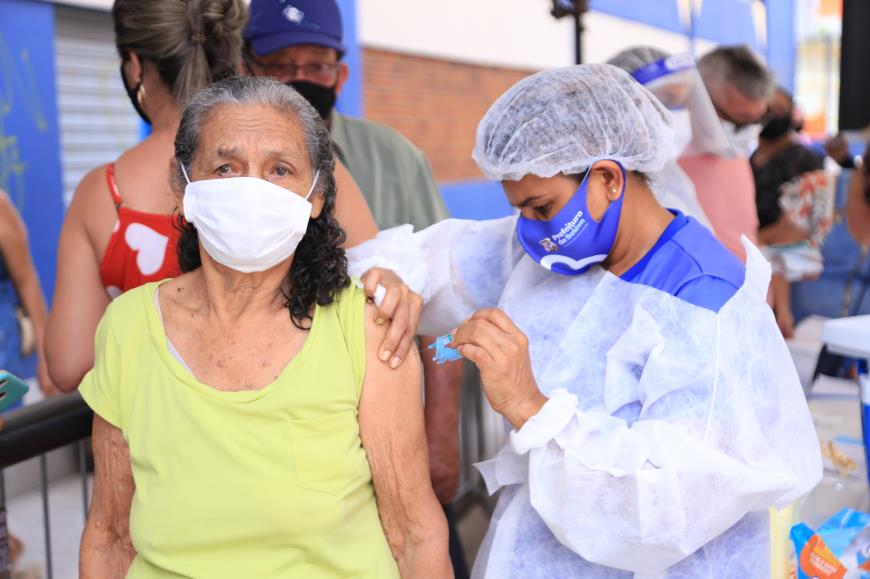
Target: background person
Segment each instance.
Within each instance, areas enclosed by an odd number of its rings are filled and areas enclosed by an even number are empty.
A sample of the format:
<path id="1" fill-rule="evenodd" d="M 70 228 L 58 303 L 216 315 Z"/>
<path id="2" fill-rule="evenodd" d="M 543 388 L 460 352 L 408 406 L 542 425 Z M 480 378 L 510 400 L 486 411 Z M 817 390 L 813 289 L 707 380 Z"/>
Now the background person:
<path id="1" fill-rule="evenodd" d="M 25 354 L 33 353 L 37 355 L 37 378 L 42 394 L 49 396 L 59 393 L 48 375 L 44 352 L 44 334 L 47 310 L 38 275 L 30 254 L 27 229 L 12 201 L 4 191 L 0 189 L 0 368 L 19 376 L 24 376 L 22 365 Z M 8 537 L 10 563 L 13 570 L 25 549 L 24 543 L 11 532 Z M 10 407 L 7 412 L 21 406 L 24 402 L 20 401 Z M 32 351 L 28 352 L 31 348 L 25 343 L 31 341 Z M 0 431 L 4 425 L 0 417 Z M 22 320 L 22 315 L 26 315 L 27 320 Z"/>
<path id="2" fill-rule="evenodd" d="M 665 207 L 678 209 L 712 229 L 710 222 L 698 200 L 695 185 L 677 163 L 677 159 L 686 153 L 699 154 L 721 150 L 725 143 L 725 135 L 691 55 L 670 55 L 654 47 L 636 46 L 625 50 L 611 58 L 608 63 L 623 69 L 652 92 L 671 112 L 674 122 L 675 139 L 673 157 L 655 177 L 652 187 L 658 199 Z"/>
<path id="3" fill-rule="evenodd" d="M 37 379 L 44 396 L 52 395 L 58 392 L 48 375 L 44 352 L 44 338 L 47 310 L 39 279 L 30 254 L 27 229 L 12 201 L 4 191 L 0 190 L 0 367 L 16 375 L 23 376 L 23 359 L 29 350 L 37 355 Z M 21 320 L 22 313 L 28 320 Z M 21 406 L 20 402 L 12 407 Z"/>
<path id="4" fill-rule="evenodd" d="M 379 227 L 388 228 L 408 223 L 422 228 L 450 217 L 427 159 L 421 151 L 396 131 L 382 124 L 341 114 L 333 107 L 352 70 L 342 59 L 344 50 L 341 15 L 336 0 L 299 0 L 290 5 L 280 0 L 251 0 L 250 19 L 244 31 L 246 63 L 254 75 L 275 78 L 290 85 L 306 98 L 321 115 L 330 131 L 337 157 L 341 159 L 362 191 Z"/>
<path id="5" fill-rule="evenodd" d="M 148 282 L 175 276 L 179 271 L 176 250 L 178 232 L 173 219 L 176 200 L 169 188 L 169 162 L 182 104 L 215 80 L 235 75 L 240 68 L 243 27 L 248 16 L 243 0 L 157 0 L 145 3 L 134 0 L 116 0 L 112 9 L 118 51 L 122 59 L 121 76 L 132 103 L 144 121 L 151 123 L 152 133 L 113 162 L 90 171 L 79 184 L 65 219 L 58 251 L 58 266 L 53 307 L 48 325 L 46 346 L 52 375 L 60 389 L 72 391 L 93 363 L 93 337 L 99 320 L 111 300 L 123 292 Z M 340 193 L 336 216 L 347 228 L 349 245 L 375 235 L 376 229 L 364 200 L 347 173 L 337 170 Z"/>
<path id="6" fill-rule="evenodd" d="M 780 203 L 783 192 L 782 187 L 789 182 L 806 174 L 817 174 L 824 171 L 824 160 L 822 156 L 802 145 L 794 128 L 794 101 L 792 95 L 780 86 L 774 92 L 769 104 L 769 111 L 759 135 L 758 146 L 750 158 L 755 179 L 760 241 L 767 244 L 796 242 L 806 238 L 807 232 L 803 230 L 786 215 Z"/>
<path id="7" fill-rule="evenodd" d="M 828 318 L 870 314 L 870 298 L 868 290 L 870 283 L 870 258 L 868 254 L 868 237 L 861 233 L 861 184 L 865 178 L 860 156 L 855 159 L 850 156 L 844 139 L 831 138 L 825 148 L 832 158 L 847 169 L 840 176 L 837 183 L 833 222 L 831 230 L 821 247 L 824 269 L 816 279 L 805 279 L 791 284 L 791 306 L 796 326 L 813 315 Z M 843 367 L 837 359 L 823 364 L 826 373 L 837 374 Z"/>
<path id="8" fill-rule="evenodd" d="M 740 237 L 744 235 L 753 243 L 757 238 L 758 219 L 755 204 L 755 191 L 753 175 L 748 159 L 750 148 L 756 140 L 773 86 L 771 74 L 747 46 L 719 47 L 698 60 L 698 68 L 716 112 L 726 134 L 727 146 L 718 150 L 681 156 L 679 164 L 695 184 L 699 201 L 711 223 L 718 239 L 741 260 L 745 259 L 745 252 Z"/>
<path id="9" fill-rule="evenodd" d="M 816 277 L 824 270 L 820 248 L 832 225 L 833 213 L 833 182 L 824 168 L 824 158 L 806 147 L 799 141 L 795 126 L 795 107 L 792 95 L 780 86 L 775 91 L 770 101 L 768 114 L 759 136 L 758 146 L 750 158 L 755 181 L 760 243 L 771 246 L 769 255 L 775 267 L 772 284 L 774 309 L 779 327 L 785 337 L 792 337 L 794 332 L 794 319 L 791 307 L 790 282 L 809 277 Z"/>
<path id="10" fill-rule="evenodd" d="M 98 360 L 79 390 L 94 412 L 95 487 L 93 503 L 81 547 L 82 577 L 222 576 L 340 578 L 365 576 L 390 578 L 451 577 L 445 520 L 429 484 L 418 358 L 414 354 L 396 371 L 379 362 L 377 352 L 386 328 L 376 322 L 377 312 L 347 275 L 343 232 L 333 215 L 336 192 L 330 138 L 315 110 L 294 91 L 272 80 L 237 77 L 216 83 L 196 96 L 182 115 L 175 147 L 173 186 L 183 205 L 185 222 L 178 248 L 183 275 L 175 279 L 147 284 L 125 294 L 109 307 L 98 331 Z"/>
<path id="11" fill-rule="evenodd" d="M 337 98 L 352 71 L 342 60 L 344 50 L 342 21 L 338 5 L 334 0 L 299 0 L 290 5 L 278 0 L 252 0 L 250 7 L 250 20 L 245 30 L 247 66 L 254 75 L 272 77 L 293 87 L 310 102 L 326 122 L 338 157 L 346 166 L 364 194 L 379 229 L 386 229 L 408 223 L 420 230 L 449 216 L 430 166 L 422 152 L 396 131 L 382 124 L 343 115 L 334 109 Z M 424 357 L 426 420 L 433 484 L 450 522 L 452 553 L 457 579 L 467 576 L 467 566 L 456 535 L 451 504 L 459 486 L 460 469 L 458 421 L 463 367 L 459 361 L 438 366 L 428 357 Z M 420 337 L 421 347 L 424 352 L 434 338 Z"/>

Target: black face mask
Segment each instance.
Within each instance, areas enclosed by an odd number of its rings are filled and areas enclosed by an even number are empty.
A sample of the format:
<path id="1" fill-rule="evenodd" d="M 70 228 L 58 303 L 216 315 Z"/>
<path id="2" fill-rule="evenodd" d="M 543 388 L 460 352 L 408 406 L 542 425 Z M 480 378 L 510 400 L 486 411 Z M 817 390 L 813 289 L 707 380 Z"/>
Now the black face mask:
<path id="1" fill-rule="evenodd" d="M 337 98 L 337 84 L 329 87 L 303 80 L 287 81 L 287 85 L 294 89 L 309 102 L 324 120 L 328 119 L 335 105 Z"/>
<path id="2" fill-rule="evenodd" d="M 786 134 L 789 130 L 793 129 L 793 123 L 791 114 L 786 115 L 770 117 L 766 122 L 762 130 L 759 134 L 760 138 L 769 140 L 776 139 Z"/>
<path id="3" fill-rule="evenodd" d="M 142 120 L 146 123 L 150 125 L 152 124 L 150 119 L 147 114 L 143 109 L 139 102 L 138 93 L 142 85 L 141 81 L 134 87 L 130 86 L 124 72 L 124 62 L 122 62 L 120 69 L 122 82 L 130 100 L 132 105 Z"/>

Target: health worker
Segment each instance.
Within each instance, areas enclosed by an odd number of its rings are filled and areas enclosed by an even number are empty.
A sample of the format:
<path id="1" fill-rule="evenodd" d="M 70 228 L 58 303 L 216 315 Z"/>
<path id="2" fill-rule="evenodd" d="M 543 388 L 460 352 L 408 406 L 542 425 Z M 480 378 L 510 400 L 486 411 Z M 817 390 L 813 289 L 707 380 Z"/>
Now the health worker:
<path id="1" fill-rule="evenodd" d="M 674 133 L 670 113 L 655 96 L 624 71 L 607 64 L 591 64 L 541 72 L 518 82 L 495 102 L 479 124 L 473 157 L 487 178 L 498 181 L 519 215 L 488 221 L 447 220 L 414 234 L 409 225 L 389 230 L 350 252 L 357 273 L 375 267 L 392 268 L 426 300 L 419 332 L 434 335 L 453 331 L 453 347 L 480 370 L 482 386 L 492 407 L 506 419 L 510 439 L 494 459 L 478 465 L 491 492 L 502 491 L 472 576 L 487 579 L 560 578 L 759 578 L 769 576 L 769 507 L 787 505 L 808 493 L 821 478 L 822 467 L 818 441 L 796 371 L 766 300 L 770 266 L 748 240 L 746 268 L 695 219 L 660 206 L 647 180 L 670 160 Z"/>

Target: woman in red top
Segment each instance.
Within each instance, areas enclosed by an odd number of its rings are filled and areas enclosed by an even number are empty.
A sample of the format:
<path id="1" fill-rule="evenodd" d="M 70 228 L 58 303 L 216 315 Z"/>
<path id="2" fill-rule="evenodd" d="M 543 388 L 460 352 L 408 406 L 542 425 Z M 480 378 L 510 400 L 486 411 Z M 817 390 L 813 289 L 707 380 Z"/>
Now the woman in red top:
<path id="1" fill-rule="evenodd" d="M 119 294 L 147 282 L 175 276 L 179 272 L 176 251 L 177 232 L 173 216 L 178 201 L 169 188 L 169 170 L 182 103 L 215 80 L 235 74 L 239 70 L 243 27 L 247 18 L 245 0 L 151 0 L 116 0 L 113 8 L 116 42 L 122 60 L 121 75 L 135 109 L 152 127 L 151 135 L 122 154 L 115 163 L 93 169 L 79 184 L 65 220 L 60 240 L 54 301 L 46 333 L 46 350 L 49 372 L 58 388 L 72 392 L 92 365 L 95 328 L 110 301 Z M 365 200 L 345 168 L 337 166 L 336 177 L 339 192 L 335 214 L 348 234 L 348 247 L 374 236 L 377 230 Z"/>

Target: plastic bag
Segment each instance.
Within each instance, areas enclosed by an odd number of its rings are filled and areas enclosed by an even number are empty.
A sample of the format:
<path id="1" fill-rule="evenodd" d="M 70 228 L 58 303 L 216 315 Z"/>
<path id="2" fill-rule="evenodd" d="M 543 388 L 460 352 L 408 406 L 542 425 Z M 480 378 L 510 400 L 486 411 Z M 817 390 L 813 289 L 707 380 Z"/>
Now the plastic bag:
<path id="1" fill-rule="evenodd" d="M 870 515 L 850 509 L 844 509 L 831 518 L 815 533 L 806 523 L 799 523 L 792 528 L 790 535 L 795 547 L 796 557 L 796 579 L 870 579 Z"/>

